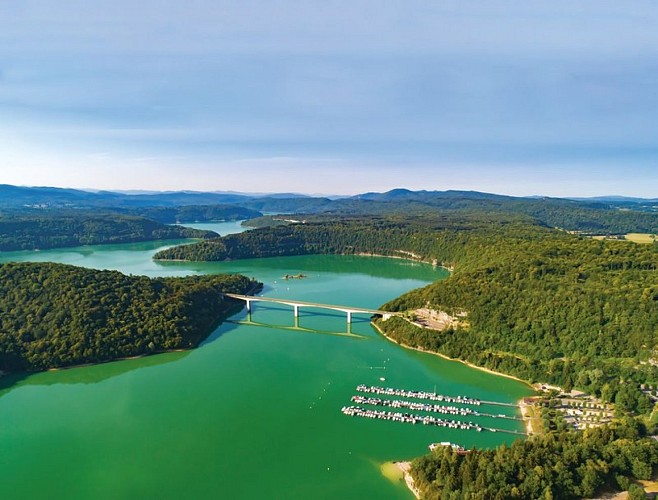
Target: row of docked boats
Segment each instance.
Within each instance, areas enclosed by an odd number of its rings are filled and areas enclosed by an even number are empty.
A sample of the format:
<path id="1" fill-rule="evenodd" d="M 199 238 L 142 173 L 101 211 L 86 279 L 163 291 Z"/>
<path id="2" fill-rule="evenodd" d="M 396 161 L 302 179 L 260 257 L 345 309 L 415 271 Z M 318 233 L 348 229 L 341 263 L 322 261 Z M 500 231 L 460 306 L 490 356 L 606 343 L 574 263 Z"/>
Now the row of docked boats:
<path id="1" fill-rule="evenodd" d="M 450 396 L 439 394 L 435 392 L 415 391 L 400 389 L 379 387 L 377 386 L 369 386 L 362 384 L 356 387 L 357 392 L 372 393 L 380 395 L 394 396 L 411 398 L 461 404 L 478 406 L 483 403 L 478 399 L 465 396 Z"/>
<path id="2" fill-rule="evenodd" d="M 341 410 L 344 415 L 392 421 L 405 423 L 431 425 L 448 428 L 466 430 L 475 430 L 480 432 L 485 428 L 472 422 L 466 422 L 454 420 L 448 420 L 428 415 L 421 415 L 399 412 L 393 412 L 382 410 L 374 410 L 362 408 L 358 406 L 344 406 Z"/>
<path id="3" fill-rule="evenodd" d="M 351 398 L 352 403 L 363 404 L 377 406 L 383 406 L 395 408 L 407 408 L 416 411 L 423 411 L 444 414 L 465 416 L 470 415 L 478 416 L 481 414 L 478 411 L 471 408 L 465 407 L 445 406 L 441 405 L 401 400 L 392 400 L 356 395 Z"/>

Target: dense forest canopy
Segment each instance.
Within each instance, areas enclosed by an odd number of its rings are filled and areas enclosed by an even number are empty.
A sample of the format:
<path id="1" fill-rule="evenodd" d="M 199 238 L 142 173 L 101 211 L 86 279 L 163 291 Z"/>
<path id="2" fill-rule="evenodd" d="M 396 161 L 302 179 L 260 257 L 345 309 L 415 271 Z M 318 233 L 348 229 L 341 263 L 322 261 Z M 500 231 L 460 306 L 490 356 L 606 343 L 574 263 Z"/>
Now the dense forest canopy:
<path id="1" fill-rule="evenodd" d="M 115 271 L 100 271 L 53 263 L 0 263 L 0 371 L 36 370 L 103 361 L 167 350 L 193 348 L 212 331 L 233 304 L 223 298 L 222 292 L 243 293 L 259 290 L 260 284 L 241 275 L 214 275 L 179 278 L 151 278 L 140 276 L 127 276 Z"/>
<path id="2" fill-rule="evenodd" d="M 147 218 L 101 211 L 63 210 L 25 210 L 21 211 L 0 211 L 0 251 L 43 249 L 114 243 L 124 243 L 155 240 L 216 237 L 217 233 L 176 226 L 166 225 Z"/>
<path id="3" fill-rule="evenodd" d="M 606 235 L 617 235 L 633 232 L 658 233 L 658 212 L 646 210 L 646 206 L 638 204 L 620 206 L 612 203 L 578 201 L 552 198 L 520 198 L 472 192 L 413 192 L 399 189 L 400 192 L 365 195 L 344 199 L 333 200 L 313 198 L 307 199 L 262 199 L 244 202 L 244 206 L 255 208 L 262 211 L 303 214 L 333 214 L 341 216 L 369 215 L 390 217 L 400 215 L 434 218 L 439 214 L 456 217 L 469 212 L 475 216 L 502 216 L 524 218 L 545 226 L 583 234 Z"/>
<path id="4" fill-rule="evenodd" d="M 504 213 L 530 216 L 537 222 L 548 227 L 561 228 L 570 231 L 591 234 L 622 234 L 630 232 L 642 232 L 655 233 L 658 229 L 658 213 L 648 209 L 648 205 L 653 208 L 658 204 L 655 200 L 651 203 L 647 200 L 616 202 L 608 200 L 577 200 L 543 197 L 524 198 L 463 191 L 412 191 L 399 189 L 384 193 L 371 193 L 357 196 L 358 199 L 374 202 L 388 202 L 389 210 L 405 211 L 414 205 L 416 210 L 428 213 L 445 212 L 461 212 L 466 211 L 488 213 Z"/>
<path id="5" fill-rule="evenodd" d="M 562 432 L 533 437 L 491 450 L 476 450 L 460 455 L 449 446 L 439 448 L 430 454 L 415 460 L 412 465 L 412 474 L 423 499 L 515 499 L 557 499 L 590 498 L 604 490 L 623 491 L 631 488 L 631 479 L 651 479 L 653 470 L 658 464 L 658 441 L 644 437 L 644 430 L 641 425 L 629 418 L 617 423 L 581 432 Z"/>

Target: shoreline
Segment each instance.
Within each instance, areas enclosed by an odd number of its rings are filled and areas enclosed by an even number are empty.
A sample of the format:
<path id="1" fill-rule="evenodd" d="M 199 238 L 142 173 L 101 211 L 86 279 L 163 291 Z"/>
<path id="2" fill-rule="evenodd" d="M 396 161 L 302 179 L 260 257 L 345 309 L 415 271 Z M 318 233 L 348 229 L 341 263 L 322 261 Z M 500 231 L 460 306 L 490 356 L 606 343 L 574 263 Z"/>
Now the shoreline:
<path id="1" fill-rule="evenodd" d="M 419 489 L 416 486 L 413 478 L 410 473 L 411 463 L 410 461 L 396 461 L 392 463 L 402 472 L 404 480 L 408 489 L 412 492 L 416 499 L 420 499 L 421 498 Z"/>
<path id="2" fill-rule="evenodd" d="M 520 400 L 518 405 L 523 419 L 525 421 L 526 433 L 529 436 L 534 435 L 539 433 L 537 429 L 535 429 L 532 418 L 529 416 L 528 409 L 528 405 L 522 400 Z"/>
<path id="3" fill-rule="evenodd" d="M 445 269 L 447 271 L 452 274 L 455 269 L 440 264 L 417 257 L 411 256 L 387 255 L 374 253 L 360 252 L 358 253 L 330 253 L 326 254 L 322 253 L 298 254 L 292 255 L 275 255 L 267 257 L 247 257 L 235 259 L 225 258 L 227 259 L 212 261 L 195 261 L 187 259 L 182 259 L 154 258 L 151 260 L 158 262 L 229 262 L 233 260 L 246 260 L 259 258 L 282 257 L 289 257 L 305 255 L 335 255 L 352 256 L 375 257 L 397 259 L 426 264 L 439 268 Z M 205 241 L 203 238 L 195 238 L 199 240 Z"/>
<path id="4" fill-rule="evenodd" d="M 520 382 L 524 384 L 536 392 L 535 388 L 527 381 L 512 375 L 507 374 L 476 365 L 470 362 L 450 357 L 441 353 L 407 345 L 396 341 L 384 333 L 375 323 L 371 322 L 371 324 L 383 337 L 392 342 L 407 349 L 413 350 L 438 356 L 446 360 L 461 363 L 467 366 L 490 374 L 507 378 Z"/>
<path id="5" fill-rule="evenodd" d="M 155 355 L 177 352 L 185 352 L 193 350 L 196 347 L 192 347 L 188 348 L 179 348 L 155 351 L 153 352 L 115 358 L 96 362 L 92 362 L 58 367 L 54 367 L 43 370 L 23 372 L 13 372 L 16 373 L 27 373 L 31 375 L 46 372 L 51 372 L 68 370 L 86 367 L 90 367 L 118 361 L 123 361 L 139 359 Z"/>
<path id="6" fill-rule="evenodd" d="M 398 259 L 411 261 L 412 262 L 417 262 L 426 264 L 431 265 L 434 267 L 442 268 L 451 273 L 453 273 L 455 269 L 434 262 L 434 261 L 423 260 L 422 258 L 415 256 L 386 255 L 382 254 L 362 252 L 351 254 L 338 254 L 341 255 L 350 255 L 370 257 L 377 257 Z"/>

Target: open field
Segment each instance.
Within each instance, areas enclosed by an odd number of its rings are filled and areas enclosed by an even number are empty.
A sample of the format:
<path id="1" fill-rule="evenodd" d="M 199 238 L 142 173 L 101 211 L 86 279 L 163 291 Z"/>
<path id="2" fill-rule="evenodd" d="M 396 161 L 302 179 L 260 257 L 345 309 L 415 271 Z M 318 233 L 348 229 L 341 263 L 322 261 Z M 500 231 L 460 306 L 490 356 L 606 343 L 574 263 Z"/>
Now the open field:
<path id="1" fill-rule="evenodd" d="M 656 242 L 656 235 L 647 233 L 629 233 L 625 235 L 625 239 L 637 243 L 646 244 L 650 244 Z"/>
<path id="2" fill-rule="evenodd" d="M 591 236 L 592 239 L 599 240 L 621 240 L 628 241 L 640 244 L 650 244 L 656 242 L 658 238 L 656 234 L 644 233 L 628 233 L 624 235 L 615 235 L 611 236 L 607 235 L 597 235 Z"/>

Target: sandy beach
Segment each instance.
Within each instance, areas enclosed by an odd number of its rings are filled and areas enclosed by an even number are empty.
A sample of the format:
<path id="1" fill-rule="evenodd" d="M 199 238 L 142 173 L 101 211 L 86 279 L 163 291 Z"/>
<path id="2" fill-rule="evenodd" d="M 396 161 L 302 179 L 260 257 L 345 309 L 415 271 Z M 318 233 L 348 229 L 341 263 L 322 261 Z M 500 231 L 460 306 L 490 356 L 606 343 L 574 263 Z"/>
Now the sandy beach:
<path id="1" fill-rule="evenodd" d="M 526 434 L 530 436 L 536 434 L 537 430 L 534 428 L 533 421 L 530 417 L 528 409 L 528 405 L 521 399 L 518 404 L 521 412 L 522 417 L 525 423 L 526 429 Z"/>
<path id="2" fill-rule="evenodd" d="M 410 473 L 411 463 L 412 462 L 402 461 L 393 463 L 402 471 L 405 482 L 407 486 L 417 499 L 420 499 L 420 493 L 418 489 L 415 485 L 413 478 Z"/>

